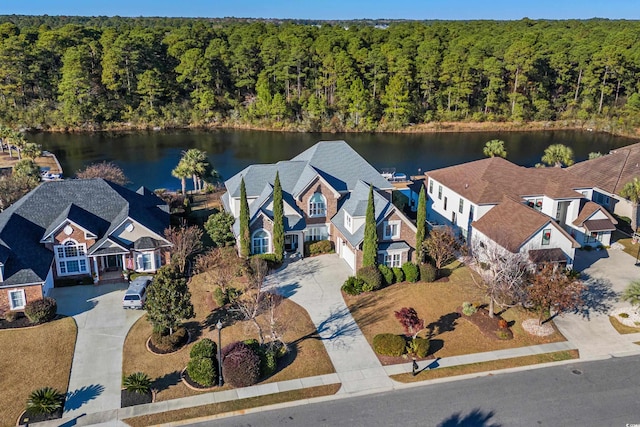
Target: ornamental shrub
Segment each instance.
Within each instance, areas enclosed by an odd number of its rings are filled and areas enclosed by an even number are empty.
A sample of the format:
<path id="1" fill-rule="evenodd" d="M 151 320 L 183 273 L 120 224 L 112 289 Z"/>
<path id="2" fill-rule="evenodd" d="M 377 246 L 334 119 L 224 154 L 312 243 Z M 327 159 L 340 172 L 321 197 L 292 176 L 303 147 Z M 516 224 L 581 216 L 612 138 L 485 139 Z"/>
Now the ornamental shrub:
<path id="1" fill-rule="evenodd" d="M 629 318 L 629 314 L 627 313 L 621 312 L 623 313 L 619 313 L 618 316 L 621 318 L 625 318 L 623 319 Z"/>
<path id="2" fill-rule="evenodd" d="M 260 377 L 260 357 L 246 344 L 240 341 L 228 345 L 223 350 L 223 366 L 224 380 L 234 387 L 246 387 L 255 384 Z"/>
<path id="3" fill-rule="evenodd" d="M 187 342 L 189 338 L 186 328 L 182 327 L 176 329 L 173 334 L 168 334 L 169 330 L 158 330 L 154 328 L 151 339 L 152 344 L 160 351 L 167 352 L 175 351 Z"/>
<path id="4" fill-rule="evenodd" d="M 498 322 L 498 327 L 502 329 L 504 329 L 508 328 L 508 322 L 504 319 L 499 319 Z"/>
<path id="5" fill-rule="evenodd" d="M 430 343 L 428 339 L 416 337 L 410 341 L 407 345 L 407 352 L 416 357 L 420 358 L 424 358 L 428 353 Z"/>
<path id="6" fill-rule="evenodd" d="M 260 254 L 254 255 L 251 257 L 256 257 L 264 260 L 267 264 L 268 269 L 272 270 L 277 268 L 283 263 L 277 258 L 276 254 L 272 253 L 263 253 L 265 254 Z"/>
<path id="7" fill-rule="evenodd" d="M 435 281 L 437 278 L 437 273 L 435 267 L 430 263 L 424 263 L 420 265 L 420 278 L 422 281 L 430 283 Z"/>
<path id="8" fill-rule="evenodd" d="M 146 394 L 150 393 L 151 387 L 151 379 L 145 373 L 141 372 L 135 372 L 123 378 L 123 387 L 128 391 L 132 393 L 142 394 Z"/>
<path id="9" fill-rule="evenodd" d="M 406 280 L 413 283 L 417 282 L 419 278 L 419 270 L 416 264 L 415 264 L 411 262 L 407 262 L 402 265 L 402 269 Z"/>
<path id="10" fill-rule="evenodd" d="M 310 243 L 309 247 L 309 251 L 310 255 L 316 255 L 333 252 L 333 242 L 329 240 L 323 240 L 319 241 Z"/>
<path id="11" fill-rule="evenodd" d="M 363 293 L 364 281 L 354 276 L 350 276 L 344 283 L 341 289 L 348 295 L 354 296 Z"/>
<path id="12" fill-rule="evenodd" d="M 46 323 L 54 319 L 57 313 L 57 303 L 53 298 L 45 297 L 45 298 L 28 302 L 25 307 L 25 314 L 31 323 L 36 324 Z"/>
<path id="13" fill-rule="evenodd" d="M 356 277 L 364 282 L 367 286 L 363 286 L 363 291 L 368 291 L 377 290 L 381 288 L 383 279 L 379 269 L 375 266 L 365 266 L 358 269 Z"/>
<path id="14" fill-rule="evenodd" d="M 374 336 L 373 341 L 373 348 L 376 353 L 380 355 L 391 356 L 396 356 L 394 357 L 402 356 L 406 350 L 406 342 L 404 337 L 394 334 L 384 333 Z"/>
<path id="15" fill-rule="evenodd" d="M 404 273 L 402 269 L 398 267 L 393 267 L 392 270 L 394 274 L 394 279 L 396 283 L 403 282 L 405 278 L 404 277 Z"/>
<path id="16" fill-rule="evenodd" d="M 199 357 L 212 359 L 216 357 L 217 347 L 215 342 L 208 338 L 204 338 L 196 343 L 191 349 L 190 354 L 190 358 L 197 358 Z"/>
<path id="17" fill-rule="evenodd" d="M 217 371 L 214 362 L 211 358 L 201 357 L 194 357 L 188 363 L 187 368 L 187 372 L 191 380 L 204 387 L 211 387 L 214 383 L 217 376 Z M 225 376 L 226 378 L 226 371 Z"/>
<path id="18" fill-rule="evenodd" d="M 394 282 L 394 276 L 393 272 L 390 268 L 383 264 L 378 264 L 378 268 L 381 274 L 385 285 L 388 286 L 393 284 Z"/>
<path id="19" fill-rule="evenodd" d="M 276 353 L 278 348 L 275 346 L 261 346 L 256 339 L 249 339 L 242 342 L 250 347 L 260 358 L 260 377 L 262 378 L 267 377 L 275 373 L 277 366 L 277 355 Z"/>
<path id="20" fill-rule="evenodd" d="M 52 414 L 62 408 L 64 403 L 65 395 L 59 392 L 58 390 L 51 387 L 44 387 L 33 391 L 29 396 L 26 407 L 26 412 L 30 414 Z"/>
<path id="21" fill-rule="evenodd" d="M 469 302 L 463 302 L 462 307 L 462 313 L 466 315 L 466 316 L 470 316 L 477 312 L 477 308 L 471 303 Z"/>
<path id="22" fill-rule="evenodd" d="M 222 288 L 218 287 L 214 290 L 214 294 L 213 296 L 216 303 L 219 307 L 222 307 L 228 303 L 228 297 L 227 293 L 222 290 Z"/>

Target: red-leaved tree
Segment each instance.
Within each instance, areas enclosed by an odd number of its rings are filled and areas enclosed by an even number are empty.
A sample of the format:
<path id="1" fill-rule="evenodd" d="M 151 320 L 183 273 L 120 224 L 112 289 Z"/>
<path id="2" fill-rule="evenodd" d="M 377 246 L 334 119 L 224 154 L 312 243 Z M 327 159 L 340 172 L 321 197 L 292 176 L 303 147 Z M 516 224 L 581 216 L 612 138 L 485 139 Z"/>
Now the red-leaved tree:
<path id="1" fill-rule="evenodd" d="M 527 288 L 527 300 L 528 304 L 536 309 L 539 315 L 539 324 L 542 324 L 545 316 L 552 309 L 559 313 L 578 307 L 582 302 L 581 295 L 586 287 L 579 281 L 568 277 L 557 265 L 551 264 L 545 264 L 539 272 L 533 276 L 531 283 Z"/>
<path id="2" fill-rule="evenodd" d="M 398 311 L 394 312 L 396 318 L 400 322 L 404 329 L 406 335 L 410 335 L 415 339 L 417 335 L 424 327 L 424 320 L 419 318 L 417 313 L 414 308 L 404 307 Z"/>

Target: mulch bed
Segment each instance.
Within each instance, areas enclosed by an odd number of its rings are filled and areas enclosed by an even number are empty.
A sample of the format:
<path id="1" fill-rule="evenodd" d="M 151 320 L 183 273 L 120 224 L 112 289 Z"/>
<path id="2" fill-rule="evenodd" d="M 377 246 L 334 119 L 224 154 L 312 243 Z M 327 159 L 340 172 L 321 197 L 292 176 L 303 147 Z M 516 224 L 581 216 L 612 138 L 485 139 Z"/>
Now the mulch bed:
<path id="1" fill-rule="evenodd" d="M 186 346 L 190 341 L 191 334 L 187 328 L 187 332 L 182 342 L 178 343 L 174 348 L 166 349 L 160 348 L 153 344 L 153 336 L 148 340 L 147 344 L 148 348 L 152 353 L 160 355 L 164 355 L 173 353 L 178 351 Z"/>
<path id="2" fill-rule="evenodd" d="M 121 392 L 121 408 L 144 404 L 152 403 L 153 397 L 151 392 L 144 394 L 133 392 L 123 389 Z"/>
<path id="3" fill-rule="evenodd" d="M 14 329 L 27 327 L 34 326 L 25 315 L 21 315 L 13 321 L 8 321 L 5 319 L 0 319 L 0 329 Z"/>
<path id="4" fill-rule="evenodd" d="M 63 413 L 63 409 L 61 408 L 51 414 L 31 414 L 26 412 L 21 415 L 19 421 L 19 425 L 26 425 L 26 424 L 39 422 L 58 419 L 62 418 Z"/>
<path id="5" fill-rule="evenodd" d="M 462 312 L 462 307 L 458 307 L 456 311 L 460 314 L 460 318 L 465 320 L 475 325 L 485 337 L 497 340 L 506 340 L 513 339 L 513 332 L 508 328 L 500 328 L 499 323 L 501 317 L 494 314 L 493 318 L 489 317 L 489 312 L 483 308 L 478 309 L 475 313 L 470 316 L 464 315 Z M 504 338 L 500 338 L 497 334 L 500 330 L 504 334 Z"/>

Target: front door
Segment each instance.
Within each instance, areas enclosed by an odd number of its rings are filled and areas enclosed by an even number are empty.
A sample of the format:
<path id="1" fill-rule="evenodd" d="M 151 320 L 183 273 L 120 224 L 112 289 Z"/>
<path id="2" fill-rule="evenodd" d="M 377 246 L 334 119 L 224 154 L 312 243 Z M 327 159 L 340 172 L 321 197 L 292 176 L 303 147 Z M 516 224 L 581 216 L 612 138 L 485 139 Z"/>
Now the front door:
<path id="1" fill-rule="evenodd" d="M 298 245 L 298 235 L 296 234 L 288 234 L 284 236 L 285 250 L 287 252 L 293 252 L 297 251 Z"/>
<path id="2" fill-rule="evenodd" d="M 107 270 L 112 271 L 118 270 L 122 270 L 122 256 L 120 255 L 108 255 L 106 258 L 107 266 Z"/>

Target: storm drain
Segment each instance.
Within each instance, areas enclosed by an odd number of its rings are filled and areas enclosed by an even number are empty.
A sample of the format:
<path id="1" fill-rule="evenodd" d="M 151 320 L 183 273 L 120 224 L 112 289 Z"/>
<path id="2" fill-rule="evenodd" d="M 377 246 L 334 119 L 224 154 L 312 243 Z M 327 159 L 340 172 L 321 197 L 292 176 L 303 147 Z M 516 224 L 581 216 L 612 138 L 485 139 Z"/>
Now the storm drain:
<path id="1" fill-rule="evenodd" d="M 581 375 L 584 373 L 581 370 L 577 369 L 573 369 L 571 372 L 576 375 Z"/>

